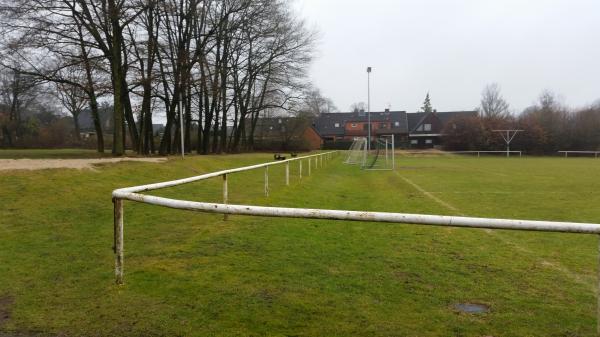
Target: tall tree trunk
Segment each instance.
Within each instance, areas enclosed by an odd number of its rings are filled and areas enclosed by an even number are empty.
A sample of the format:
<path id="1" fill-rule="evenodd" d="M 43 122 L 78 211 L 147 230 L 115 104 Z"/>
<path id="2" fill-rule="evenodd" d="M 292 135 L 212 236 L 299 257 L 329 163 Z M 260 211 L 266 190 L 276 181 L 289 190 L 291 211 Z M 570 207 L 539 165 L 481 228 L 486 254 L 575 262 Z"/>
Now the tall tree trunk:
<path id="1" fill-rule="evenodd" d="M 111 64 L 112 72 L 112 78 L 114 93 L 114 113 L 113 120 L 114 124 L 113 145 L 113 154 L 117 156 L 121 156 L 125 154 L 124 132 L 123 133 L 124 124 L 123 85 L 125 75 L 123 71 L 122 58 L 122 33 L 119 21 L 118 11 L 115 0 L 108 0 L 108 6 L 111 24 L 112 36 Z"/>

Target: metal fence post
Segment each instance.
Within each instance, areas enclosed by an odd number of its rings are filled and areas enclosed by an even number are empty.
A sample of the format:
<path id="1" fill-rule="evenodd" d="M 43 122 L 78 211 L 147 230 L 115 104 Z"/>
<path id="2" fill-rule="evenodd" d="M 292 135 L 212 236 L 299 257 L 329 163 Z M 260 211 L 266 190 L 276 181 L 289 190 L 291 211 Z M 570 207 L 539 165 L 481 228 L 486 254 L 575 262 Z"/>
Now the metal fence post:
<path id="1" fill-rule="evenodd" d="M 116 284 L 121 285 L 123 284 L 123 279 L 124 271 L 123 273 L 124 263 L 123 234 L 123 200 L 115 198 L 114 201 L 114 242 L 115 264 L 115 268 Z"/>
<path id="2" fill-rule="evenodd" d="M 286 165 L 285 170 L 285 174 L 286 186 L 289 186 L 290 184 L 289 173 L 290 175 L 290 169 L 289 162 L 287 162 Z"/>
<path id="3" fill-rule="evenodd" d="M 312 175 L 311 174 L 311 168 L 312 164 L 311 162 L 311 158 L 308 158 L 308 176 Z"/>
<path id="4" fill-rule="evenodd" d="M 302 177 L 302 160 L 299 160 L 299 178 L 301 181 Z"/>
<path id="5" fill-rule="evenodd" d="M 268 166 L 266 166 L 265 169 L 264 175 L 264 179 L 265 187 L 264 185 L 265 196 L 269 197 L 269 190 L 268 173 Z"/>
<path id="6" fill-rule="evenodd" d="M 227 174 L 224 174 L 223 177 L 223 203 L 226 204 L 228 203 L 228 185 Z M 228 214 L 224 214 L 224 221 L 227 221 L 228 219 Z"/>
<path id="7" fill-rule="evenodd" d="M 395 170 L 395 138 L 394 134 L 392 134 L 391 143 L 392 148 L 391 149 L 392 170 Z"/>

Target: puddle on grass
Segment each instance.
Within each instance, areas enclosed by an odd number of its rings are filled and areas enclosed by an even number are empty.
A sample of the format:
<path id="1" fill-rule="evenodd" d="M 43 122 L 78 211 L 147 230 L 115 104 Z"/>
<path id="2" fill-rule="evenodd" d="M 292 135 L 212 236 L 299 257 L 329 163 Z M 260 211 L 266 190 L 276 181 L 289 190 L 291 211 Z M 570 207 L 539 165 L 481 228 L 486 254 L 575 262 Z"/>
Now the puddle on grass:
<path id="1" fill-rule="evenodd" d="M 458 311 L 465 313 L 473 314 L 486 313 L 490 311 L 490 310 L 489 306 L 483 304 L 469 303 L 459 303 L 453 305 L 453 308 Z"/>

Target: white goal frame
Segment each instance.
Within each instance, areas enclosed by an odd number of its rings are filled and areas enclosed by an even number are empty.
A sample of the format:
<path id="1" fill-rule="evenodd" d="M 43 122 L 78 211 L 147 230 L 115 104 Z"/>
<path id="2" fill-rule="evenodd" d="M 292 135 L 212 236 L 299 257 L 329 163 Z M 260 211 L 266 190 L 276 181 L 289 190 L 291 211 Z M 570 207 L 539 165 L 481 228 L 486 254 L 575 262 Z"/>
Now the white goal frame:
<path id="1" fill-rule="evenodd" d="M 375 138 L 376 142 L 385 147 L 383 157 L 384 155 L 385 165 L 384 167 L 368 167 L 367 164 L 368 153 L 373 151 L 373 148 L 368 149 L 364 148 L 364 157 L 363 162 L 361 168 L 368 171 L 382 171 L 395 170 L 395 136 L 392 134 L 388 135 L 381 135 Z"/>
<path id="2" fill-rule="evenodd" d="M 266 163 L 209 173 L 193 177 L 160 183 L 117 189 L 112 192 L 114 207 L 114 239 L 115 269 L 116 283 L 121 286 L 124 282 L 124 204 L 125 200 L 177 209 L 227 215 L 240 215 L 272 217 L 337 220 L 422 225 L 513 230 L 568 233 L 591 234 L 600 235 L 600 224 L 588 223 L 523 220 L 416 214 L 362 211 L 257 206 L 251 205 L 238 205 L 228 204 L 228 189 L 227 178 L 230 174 L 264 168 L 265 176 L 265 195 L 268 195 L 269 188 L 268 173 L 269 167 L 279 165 L 285 165 L 286 175 L 285 181 L 289 186 L 289 164 L 297 160 L 299 164 L 301 177 L 303 160 L 308 162 L 308 174 L 311 175 L 311 167 L 323 167 L 323 160 L 331 160 L 338 151 L 332 151 L 280 161 Z M 182 200 L 146 195 L 140 192 L 156 190 L 208 179 L 222 176 L 223 182 L 223 203 L 217 203 Z M 597 333 L 600 337 L 600 291 L 597 297 Z M 597 280 L 600 290 L 600 267 Z M 599 247 L 599 258 L 600 262 L 600 244 Z"/>

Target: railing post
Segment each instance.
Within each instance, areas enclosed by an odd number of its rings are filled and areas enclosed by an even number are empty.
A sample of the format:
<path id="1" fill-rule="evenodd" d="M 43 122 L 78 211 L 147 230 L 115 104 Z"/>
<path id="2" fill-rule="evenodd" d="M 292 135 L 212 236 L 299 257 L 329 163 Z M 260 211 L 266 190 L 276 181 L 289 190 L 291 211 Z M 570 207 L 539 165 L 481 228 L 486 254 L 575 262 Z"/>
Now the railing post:
<path id="1" fill-rule="evenodd" d="M 299 178 L 301 181 L 302 177 L 302 161 L 300 158 L 299 163 Z"/>
<path id="2" fill-rule="evenodd" d="M 223 203 L 226 204 L 228 203 L 228 185 L 227 174 L 223 174 Z M 224 221 L 227 221 L 228 219 L 228 214 L 224 214 Z"/>
<path id="3" fill-rule="evenodd" d="M 113 199 L 114 205 L 114 242 L 115 264 L 115 268 L 116 284 L 121 285 L 124 283 L 123 280 L 124 272 L 123 274 L 124 262 L 123 235 L 123 199 Z"/>
<path id="4" fill-rule="evenodd" d="M 289 162 L 286 162 L 285 173 L 286 186 L 288 186 L 290 185 L 290 181 L 289 177 L 290 173 L 290 169 Z"/>
<path id="5" fill-rule="evenodd" d="M 264 175 L 264 179 L 265 187 L 264 185 L 265 196 L 269 197 L 269 190 L 268 173 L 268 166 L 266 166 L 265 169 Z"/>
<path id="6" fill-rule="evenodd" d="M 311 168 L 312 164 L 311 162 L 311 158 L 308 158 L 308 176 L 312 175 L 311 174 Z"/>
<path id="7" fill-rule="evenodd" d="M 322 154 L 319 156 L 320 160 L 320 165 L 322 169 L 323 166 L 323 155 Z"/>
<path id="8" fill-rule="evenodd" d="M 599 239 L 598 248 L 598 268 L 597 273 L 598 291 L 596 295 L 597 295 L 597 323 L 597 336 L 600 336 L 600 241 Z M 600 234 L 598 237 L 600 238 Z"/>

